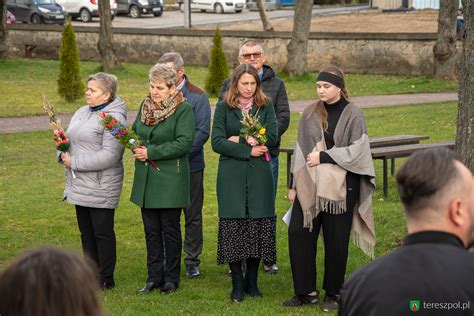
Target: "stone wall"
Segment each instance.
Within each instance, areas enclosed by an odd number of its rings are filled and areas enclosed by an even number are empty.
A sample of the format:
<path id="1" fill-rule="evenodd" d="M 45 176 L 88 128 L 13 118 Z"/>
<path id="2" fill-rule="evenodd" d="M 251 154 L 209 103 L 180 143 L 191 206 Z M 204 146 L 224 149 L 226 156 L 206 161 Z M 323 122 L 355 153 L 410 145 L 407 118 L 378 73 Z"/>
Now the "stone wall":
<path id="1" fill-rule="evenodd" d="M 310 33 L 307 60 L 309 70 L 314 71 L 328 64 L 340 65 L 346 72 L 388 74 L 431 74 L 433 70 L 433 57 L 432 48 L 436 39 L 436 34 L 420 33 L 394 34 L 364 33 Z M 187 65 L 207 65 L 212 44 L 213 31 L 203 30 L 167 29 L 148 29 L 114 28 L 114 38 L 116 53 L 121 60 L 128 62 L 153 63 L 166 51 L 179 51 Z M 10 27 L 9 36 L 9 56 L 25 57 L 25 45 L 33 45 L 32 58 L 57 59 L 61 38 L 62 27 L 48 25 L 15 25 Z M 290 32 L 251 32 L 223 31 L 223 44 L 229 66 L 236 66 L 238 49 L 244 39 L 253 38 L 263 41 L 268 63 L 278 70 L 282 69 L 287 60 L 286 47 L 291 37 Z M 75 27 L 81 60 L 99 60 L 100 56 L 97 48 L 98 36 L 98 29 L 93 27 Z"/>

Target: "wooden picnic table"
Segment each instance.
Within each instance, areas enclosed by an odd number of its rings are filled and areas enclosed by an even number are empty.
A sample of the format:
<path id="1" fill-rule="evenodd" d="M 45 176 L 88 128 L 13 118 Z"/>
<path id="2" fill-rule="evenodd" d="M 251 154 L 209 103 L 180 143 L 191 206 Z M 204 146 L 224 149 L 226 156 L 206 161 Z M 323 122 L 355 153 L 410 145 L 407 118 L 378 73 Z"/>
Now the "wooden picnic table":
<path id="1" fill-rule="evenodd" d="M 384 152 L 386 148 L 402 146 L 406 145 L 419 144 L 421 140 L 426 140 L 430 137 L 426 135 L 395 135 L 391 136 L 379 137 L 374 137 L 369 139 L 371 149 L 372 153 L 376 148 L 385 148 L 379 151 L 378 157 L 373 159 L 383 159 L 380 153 Z M 391 174 L 394 175 L 395 165 L 395 160 L 396 156 L 391 157 L 387 157 L 384 161 L 383 177 L 384 181 L 384 194 L 387 194 L 388 179 L 387 172 L 388 174 L 387 161 L 389 158 L 391 161 Z M 280 152 L 283 152 L 287 154 L 287 186 L 290 187 L 291 183 L 291 158 L 294 152 L 294 148 L 280 148 Z"/>
<path id="2" fill-rule="evenodd" d="M 388 194 L 388 159 L 392 159 L 392 176 L 393 174 L 393 162 L 395 158 L 407 157 L 417 151 L 426 149 L 442 147 L 446 147 L 454 150 L 455 142 L 453 141 L 444 141 L 446 142 L 441 142 L 403 145 L 398 146 L 371 148 L 372 159 L 379 159 L 383 160 L 383 191 L 385 198 Z"/>

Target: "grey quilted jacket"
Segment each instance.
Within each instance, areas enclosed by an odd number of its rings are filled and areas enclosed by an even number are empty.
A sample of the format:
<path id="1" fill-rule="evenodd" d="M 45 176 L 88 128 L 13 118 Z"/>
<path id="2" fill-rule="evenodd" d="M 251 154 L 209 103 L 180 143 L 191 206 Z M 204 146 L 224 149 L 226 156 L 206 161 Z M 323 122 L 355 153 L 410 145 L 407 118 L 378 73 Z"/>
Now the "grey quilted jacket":
<path id="1" fill-rule="evenodd" d="M 87 207 L 115 209 L 118 205 L 123 181 L 123 166 L 122 159 L 124 148 L 109 132 L 105 130 L 98 117 L 98 112 L 93 112 L 87 104 L 76 111 L 71 120 L 66 134 L 70 141 L 71 169 L 66 167 L 66 183 L 64 197 L 68 203 Z M 126 123 L 126 106 L 123 100 L 116 96 L 114 100 L 102 110 L 114 116 L 121 123 Z M 72 177 L 71 168 L 77 178 Z"/>

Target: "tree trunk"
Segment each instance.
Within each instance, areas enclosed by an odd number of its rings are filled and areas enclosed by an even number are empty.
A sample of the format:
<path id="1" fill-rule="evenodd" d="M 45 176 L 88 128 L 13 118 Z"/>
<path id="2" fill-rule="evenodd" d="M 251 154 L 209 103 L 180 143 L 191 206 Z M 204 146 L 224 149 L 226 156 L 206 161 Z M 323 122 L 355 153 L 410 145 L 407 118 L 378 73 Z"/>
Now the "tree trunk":
<path id="1" fill-rule="evenodd" d="M 462 50 L 460 64 L 459 87 L 459 99 L 457 125 L 456 150 L 463 158 L 464 164 L 474 173 L 474 140 L 473 136 L 474 122 L 474 5 L 472 0 L 463 0 L 464 16 L 464 27 L 462 35 Z"/>
<path id="2" fill-rule="evenodd" d="M 288 53 L 288 61 L 284 68 L 284 71 L 291 75 L 298 75 L 307 73 L 306 60 L 308 41 L 311 23 L 313 0 L 297 0 L 295 6 L 295 10 L 293 28 L 292 37 L 287 47 Z"/>
<path id="3" fill-rule="evenodd" d="M 459 5 L 459 0 L 440 0 L 440 4 L 438 22 L 438 32 L 437 41 L 433 48 L 434 58 L 434 75 L 436 78 L 447 79 L 456 79 L 456 27 L 457 13 Z"/>
<path id="4" fill-rule="evenodd" d="M 265 8 L 263 0 L 256 0 L 257 7 L 260 15 L 263 26 L 264 31 L 273 31 L 273 27 L 271 23 L 268 19 Z"/>
<path id="5" fill-rule="evenodd" d="M 7 1 L 5 0 L 0 0 L 0 16 L 2 17 L 0 23 L 0 58 L 6 58 L 7 56 L 8 49 L 7 44 L 7 40 L 8 32 L 6 26 L 6 15 Z"/>
<path id="6" fill-rule="evenodd" d="M 111 16 L 110 0 L 99 0 L 100 30 L 99 38 L 98 47 L 101 57 L 102 64 L 102 68 L 104 72 L 108 72 L 112 69 L 120 66 L 120 64 L 116 57 L 115 52 L 113 48 L 113 36 Z"/>

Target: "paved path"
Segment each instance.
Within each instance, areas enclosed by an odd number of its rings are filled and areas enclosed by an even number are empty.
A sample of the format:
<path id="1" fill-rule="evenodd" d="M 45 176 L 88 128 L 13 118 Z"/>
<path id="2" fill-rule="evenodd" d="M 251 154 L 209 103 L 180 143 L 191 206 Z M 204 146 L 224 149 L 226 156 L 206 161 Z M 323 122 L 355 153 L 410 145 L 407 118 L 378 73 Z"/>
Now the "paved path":
<path id="1" fill-rule="evenodd" d="M 353 102 L 362 108 L 367 108 L 391 106 L 402 105 L 453 101 L 457 101 L 458 97 L 457 93 L 430 93 L 416 94 L 394 95 L 368 96 L 350 98 Z M 10 133 L 50 129 L 47 118 L 44 114 L 43 116 L 22 117 L 8 118 L 0 118 L 0 133 Z M 299 100 L 295 101 L 290 101 L 290 110 L 297 113 L 302 112 L 305 107 L 311 104 L 315 100 Z M 72 115 L 60 115 L 60 117 L 63 127 L 67 126 Z M 130 111 L 128 121 L 131 123 L 136 116 L 137 111 Z"/>

